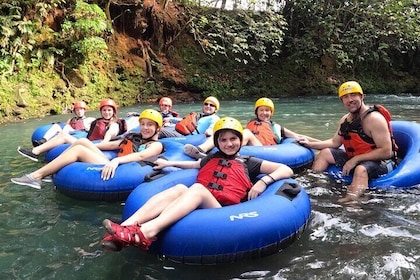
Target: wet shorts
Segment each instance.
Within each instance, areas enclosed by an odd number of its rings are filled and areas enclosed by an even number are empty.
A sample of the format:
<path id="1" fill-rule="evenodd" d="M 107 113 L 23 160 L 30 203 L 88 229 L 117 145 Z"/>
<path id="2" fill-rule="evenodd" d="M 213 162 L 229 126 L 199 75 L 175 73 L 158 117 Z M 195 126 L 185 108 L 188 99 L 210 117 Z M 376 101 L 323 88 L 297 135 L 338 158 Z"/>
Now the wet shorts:
<path id="1" fill-rule="evenodd" d="M 369 180 L 372 180 L 384 175 L 393 170 L 394 166 L 392 160 L 386 160 L 382 161 L 365 161 L 358 164 L 361 165 L 365 167 L 367 171 Z M 344 150 L 340 149 L 330 149 L 330 150 L 335 161 L 335 165 L 341 167 L 348 161 L 348 158 Z M 355 170 L 352 170 L 352 174 L 353 172 Z"/>

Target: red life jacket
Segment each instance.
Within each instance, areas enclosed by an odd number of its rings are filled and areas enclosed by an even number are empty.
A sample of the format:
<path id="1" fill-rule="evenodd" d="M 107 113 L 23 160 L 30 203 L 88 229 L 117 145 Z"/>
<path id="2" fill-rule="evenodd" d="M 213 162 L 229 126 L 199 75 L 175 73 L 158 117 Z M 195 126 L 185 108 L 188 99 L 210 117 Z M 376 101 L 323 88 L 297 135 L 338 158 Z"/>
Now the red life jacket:
<path id="1" fill-rule="evenodd" d="M 105 136 L 105 135 L 108 130 L 111 123 L 111 120 L 106 120 L 103 118 L 98 118 L 92 122 L 90 129 L 88 133 L 87 138 L 92 141 L 97 140 L 102 140 Z M 119 126 L 119 130 L 118 135 L 120 135 L 126 132 L 127 131 L 127 127 L 126 122 L 124 119 L 117 119 L 116 122 Z"/>
<path id="2" fill-rule="evenodd" d="M 246 196 L 247 192 L 253 185 L 249 177 L 248 170 L 246 166 L 247 157 L 237 157 L 233 159 L 226 159 L 222 157 L 216 156 L 208 161 L 200 170 L 197 177 L 197 182 L 205 186 L 222 205 L 232 205 L 240 203 L 242 199 Z"/>
<path id="3" fill-rule="evenodd" d="M 361 122 L 363 117 L 372 112 L 377 111 L 381 113 L 385 118 L 387 122 L 389 131 L 391 136 L 392 148 L 394 152 L 395 156 L 398 148 L 393 137 L 392 128 L 390 123 L 391 119 L 391 114 L 386 108 L 381 105 L 375 105 L 369 108 L 364 114 L 355 120 L 351 123 L 348 122 L 347 119 L 341 124 L 339 132 L 343 144 L 345 148 L 346 153 L 349 158 L 362 154 L 367 153 L 376 148 L 376 146 L 372 138 L 367 135 L 364 131 Z"/>
<path id="4" fill-rule="evenodd" d="M 257 119 L 256 119 L 249 121 L 246 127 L 247 128 L 252 132 L 261 143 L 261 144 L 265 146 L 272 145 L 277 145 L 282 140 L 277 138 L 279 137 L 274 133 L 273 129 L 273 125 L 274 125 L 271 121 L 269 122 L 261 121 Z"/>
<path id="5" fill-rule="evenodd" d="M 197 129 L 198 120 L 199 120 L 201 116 L 200 113 L 196 112 L 192 112 L 186 116 L 178 122 L 175 125 L 175 130 L 183 135 L 188 135 L 193 134 L 195 130 L 199 133 Z"/>
<path id="6" fill-rule="evenodd" d="M 74 130 L 85 130 L 84 121 L 85 117 L 80 117 L 82 118 L 76 117 L 74 117 L 70 119 L 69 124 Z"/>
<path id="7" fill-rule="evenodd" d="M 107 120 L 103 118 L 98 118 L 92 122 L 90 129 L 88 133 L 87 138 L 92 141 L 97 140 L 102 140 L 104 137 L 109 127 L 110 120 Z"/>

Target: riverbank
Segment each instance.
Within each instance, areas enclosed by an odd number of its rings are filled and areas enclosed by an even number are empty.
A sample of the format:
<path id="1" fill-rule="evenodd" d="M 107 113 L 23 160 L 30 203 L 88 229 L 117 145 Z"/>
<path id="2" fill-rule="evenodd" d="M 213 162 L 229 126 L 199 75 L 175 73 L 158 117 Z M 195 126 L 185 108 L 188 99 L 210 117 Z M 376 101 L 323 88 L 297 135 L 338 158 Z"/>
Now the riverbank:
<path id="1" fill-rule="evenodd" d="M 3 8 L 4 18 L 16 23 L 8 25 L 14 32 L 0 32 L 9 42 L 0 58 L 0 123 L 11 122 L 67 112 L 75 100 L 84 100 L 93 110 L 102 99 L 113 98 L 121 107 L 155 102 L 161 96 L 170 96 L 177 102 L 200 100 L 205 96 L 213 95 L 222 100 L 235 100 L 260 96 L 285 97 L 335 95 L 339 85 L 348 80 L 358 80 L 367 94 L 420 94 L 420 58 L 418 50 L 418 25 L 407 25 L 414 11 L 408 2 L 394 7 L 390 2 L 360 3 L 355 7 L 341 8 L 338 2 L 325 7 L 314 3 L 286 1 L 283 11 L 258 13 L 247 10 L 230 11 L 200 7 L 173 2 L 143 1 L 143 6 L 132 3 L 111 2 L 106 5 L 100 1 L 68 1 L 61 6 L 45 3 L 47 14 L 36 9 L 29 3 L 19 1 Z M 341 23 L 325 21 L 325 9 L 330 9 Z M 34 28 L 23 34 L 20 25 Z M 387 13 L 396 10 L 391 22 Z M 352 9 L 356 9 L 359 17 L 354 17 Z M 26 16 L 18 12 L 29 10 Z M 18 38 L 8 38 L 14 33 Z M 28 34 L 42 34 L 42 36 L 32 36 Z M 10 42 L 22 42 L 16 46 Z"/>

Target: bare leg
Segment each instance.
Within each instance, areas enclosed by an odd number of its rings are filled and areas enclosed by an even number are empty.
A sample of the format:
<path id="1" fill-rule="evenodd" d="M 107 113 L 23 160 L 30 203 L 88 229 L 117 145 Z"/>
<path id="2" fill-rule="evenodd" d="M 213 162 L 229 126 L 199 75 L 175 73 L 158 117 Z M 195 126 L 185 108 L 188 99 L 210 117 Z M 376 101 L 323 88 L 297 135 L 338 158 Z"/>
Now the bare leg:
<path id="1" fill-rule="evenodd" d="M 334 164 L 335 162 L 334 158 L 330 150 L 331 149 L 324 149 L 320 151 L 316 157 L 314 162 L 313 163 L 312 168 L 314 172 L 322 172 L 326 170 L 330 164 Z"/>
<path id="2" fill-rule="evenodd" d="M 262 146 L 262 144 L 252 132 L 248 129 L 244 129 L 243 133 L 243 137 L 242 146 L 247 146 L 245 145 L 254 146 Z"/>
<path id="3" fill-rule="evenodd" d="M 340 202 L 347 202 L 351 201 L 356 200 L 361 196 L 362 196 L 368 187 L 368 175 L 367 171 L 365 167 L 361 165 L 359 165 L 355 168 L 352 182 L 348 189 L 346 196 L 344 198 L 337 200 Z"/>
<path id="4" fill-rule="evenodd" d="M 141 225 L 141 230 L 146 238 L 151 239 L 155 238 L 158 233 L 179 220 L 196 209 L 199 208 L 220 208 L 221 206 L 219 202 L 214 197 L 202 184 L 195 183 L 181 195 L 163 209 L 159 216 Z"/>
<path id="5" fill-rule="evenodd" d="M 95 164 L 105 164 L 109 161 L 105 154 L 100 150 L 92 143 L 86 139 L 82 139 L 87 141 L 80 141 L 84 144 L 73 145 L 65 151 L 58 157 L 41 168 L 31 173 L 32 177 L 36 180 L 40 180 L 46 176 L 53 174 L 65 166 L 71 163 L 78 161 Z"/>
<path id="6" fill-rule="evenodd" d="M 167 206 L 179 197 L 188 189 L 186 185 L 180 184 L 175 185 L 175 186 L 161 192 L 157 194 L 152 197 L 140 208 L 130 217 L 121 224 L 123 226 L 127 225 L 131 225 L 142 224 L 157 217 Z"/>
<path id="7" fill-rule="evenodd" d="M 199 148 L 201 148 L 201 150 L 207 153 L 209 151 L 214 148 L 214 144 L 213 140 L 214 138 L 213 136 L 209 136 L 202 144 L 198 145 Z"/>
<path id="8" fill-rule="evenodd" d="M 70 143 L 70 144 L 74 143 L 77 139 L 74 137 L 70 135 L 62 133 L 60 133 L 55 137 L 39 146 L 33 148 L 32 151 L 35 155 L 39 155 L 40 154 L 48 151 L 62 144 L 66 143 Z"/>
<path id="9" fill-rule="evenodd" d="M 61 126 L 57 124 L 53 124 L 50 129 L 48 129 L 46 133 L 43 136 L 44 139 L 48 141 L 54 137 L 57 135 L 55 134 L 62 132 L 62 130 Z"/>

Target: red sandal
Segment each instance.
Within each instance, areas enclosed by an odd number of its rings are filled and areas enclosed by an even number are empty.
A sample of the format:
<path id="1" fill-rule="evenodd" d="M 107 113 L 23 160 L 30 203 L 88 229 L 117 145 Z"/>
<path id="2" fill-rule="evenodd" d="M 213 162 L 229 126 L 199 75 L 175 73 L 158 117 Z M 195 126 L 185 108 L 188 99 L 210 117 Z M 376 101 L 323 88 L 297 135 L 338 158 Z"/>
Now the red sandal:
<path id="1" fill-rule="evenodd" d="M 122 226 L 109 220 L 110 219 L 106 219 L 102 222 L 104 226 L 109 233 L 113 235 L 113 237 L 122 243 L 129 245 L 133 245 L 140 248 L 147 251 L 149 247 L 154 240 L 147 239 L 144 235 L 140 230 L 140 226 L 136 225 Z"/>
<path id="2" fill-rule="evenodd" d="M 114 251 L 121 251 L 123 247 L 127 247 L 129 245 L 123 243 L 119 240 L 118 240 L 112 235 L 108 233 L 106 233 L 106 234 L 103 238 L 100 243 L 103 248 L 107 250 Z"/>

